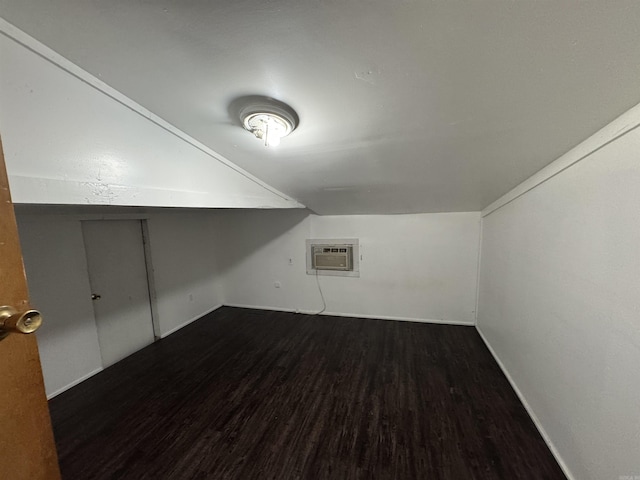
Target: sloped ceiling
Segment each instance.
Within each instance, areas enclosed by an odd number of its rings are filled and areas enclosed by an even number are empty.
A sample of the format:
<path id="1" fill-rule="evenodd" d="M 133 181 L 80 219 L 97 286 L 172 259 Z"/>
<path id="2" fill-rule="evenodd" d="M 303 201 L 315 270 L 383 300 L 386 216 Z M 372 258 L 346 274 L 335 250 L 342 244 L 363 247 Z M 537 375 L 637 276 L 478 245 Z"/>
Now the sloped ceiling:
<path id="1" fill-rule="evenodd" d="M 0 0 L 0 16 L 253 174 L 321 214 L 478 211 L 640 101 L 640 1 L 558 1 L 352 0 L 243 0 L 230 2 L 195 0 Z M 278 147 L 269 150 L 238 125 L 228 106 L 244 95 L 266 95 L 286 102 L 298 112 L 301 126 Z"/>

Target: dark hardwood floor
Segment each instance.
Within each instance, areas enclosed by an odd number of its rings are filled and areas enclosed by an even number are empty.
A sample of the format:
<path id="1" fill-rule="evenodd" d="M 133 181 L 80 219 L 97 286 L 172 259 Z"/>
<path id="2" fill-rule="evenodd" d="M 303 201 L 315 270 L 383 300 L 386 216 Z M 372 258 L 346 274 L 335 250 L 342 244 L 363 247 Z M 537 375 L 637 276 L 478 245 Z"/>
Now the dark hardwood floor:
<path id="1" fill-rule="evenodd" d="M 64 480 L 107 479 L 240 479 L 395 479 L 564 479 L 563 474 L 509 384 L 473 327 L 300 315 L 224 307 L 122 361 L 49 401 Z"/>

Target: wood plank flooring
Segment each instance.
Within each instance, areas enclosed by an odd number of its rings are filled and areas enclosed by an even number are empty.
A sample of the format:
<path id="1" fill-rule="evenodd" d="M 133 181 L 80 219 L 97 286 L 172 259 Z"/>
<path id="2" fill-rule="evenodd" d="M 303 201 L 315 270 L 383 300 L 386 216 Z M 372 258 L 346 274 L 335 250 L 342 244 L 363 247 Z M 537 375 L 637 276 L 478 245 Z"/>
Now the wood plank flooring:
<path id="1" fill-rule="evenodd" d="M 509 384 L 473 327 L 301 315 L 225 307 L 131 356 L 50 401 L 50 406 L 64 480 L 113 479 L 207 479 L 224 480 L 279 479 L 448 479 L 564 479 L 563 474 Z"/>

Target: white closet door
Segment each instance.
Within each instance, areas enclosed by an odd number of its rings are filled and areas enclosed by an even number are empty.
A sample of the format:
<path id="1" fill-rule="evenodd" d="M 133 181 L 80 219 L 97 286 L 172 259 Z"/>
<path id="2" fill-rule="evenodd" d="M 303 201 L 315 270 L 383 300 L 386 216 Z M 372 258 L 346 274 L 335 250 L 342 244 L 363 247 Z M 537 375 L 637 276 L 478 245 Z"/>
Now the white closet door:
<path id="1" fill-rule="evenodd" d="M 111 365 L 153 342 L 154 335 L 141 221 L 136 220 L 83 221 L 83 230 L 94 309 L 101 352 L 104 367 Z"/>

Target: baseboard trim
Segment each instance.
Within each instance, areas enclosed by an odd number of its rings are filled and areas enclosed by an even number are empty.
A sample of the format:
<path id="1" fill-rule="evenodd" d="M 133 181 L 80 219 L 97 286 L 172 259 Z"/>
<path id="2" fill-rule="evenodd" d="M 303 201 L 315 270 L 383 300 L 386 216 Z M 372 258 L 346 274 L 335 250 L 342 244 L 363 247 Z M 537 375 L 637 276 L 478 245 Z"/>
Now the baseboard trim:
<path id="1" fill-rule="evenodd" d="M 228 307 L 252 309 L 284 312 L 291 313 L 298 313 L 310 315 L 335 316 L 349 318 L 360 318 L 386 320 L 400 321 L 422 323 L 427 323 L 453 325 L 474 326 L 474 321 L 462 321 L 438 319 L 431 319 L 395 316 L 365 314 L 336 312 L 326 312 L 318 313 L 317 310 L 307 310 L 278 307 L 240 304 L 224 304 Z"/>
<path id="2" fill-rule="evenodd" d="M 162 339 L 167 337 L 172 334 L 184 327 L 210 313 L 222 307 L 224 304 L 219 304 L 202 313 L 188 320 L 166 332 L 161 334 L 160 338 Z"/>
<path id="3" fill-rule="evenodd" d="M 575 480 L 575 478 L 561 456 L 544 428 L 528 402 L 505 366 L 497 355 L 478 325 L 476 325 L 476 329 L 487 348 L 500 368 L 518 397 L 545 442 L 568 480 Z"/>
<path id="4" fill-rule="evenodd" d="M 100 367 L 88 373 L 77 379 L 65 386 L 47 395 L 47 401 L 62 393 L 68 390 L 84 381 L 93 376 L 103 371 L 103 367 Z"/>
<path id="5" fill-rule="evenodd" d="M 65 386 L 47 395 L 47 401 L 62 393 L 81 383 L 91 377 L 104 370 L 102 366 L 77 379 Z M 193 322 L 214 311 L 222 307 L 224 305 L 219 304 L 199 315 L 194 317 L 163 334 L 160 338 L 164 338 Z"/>

